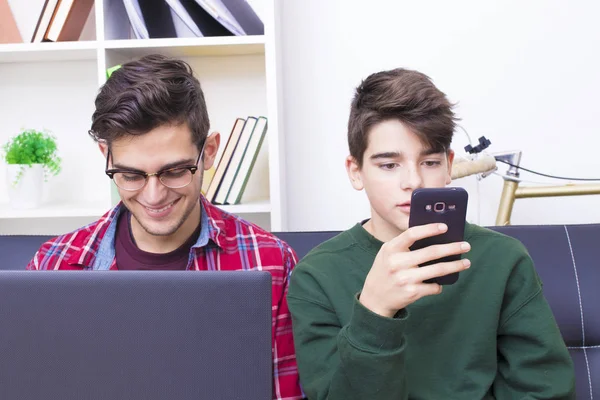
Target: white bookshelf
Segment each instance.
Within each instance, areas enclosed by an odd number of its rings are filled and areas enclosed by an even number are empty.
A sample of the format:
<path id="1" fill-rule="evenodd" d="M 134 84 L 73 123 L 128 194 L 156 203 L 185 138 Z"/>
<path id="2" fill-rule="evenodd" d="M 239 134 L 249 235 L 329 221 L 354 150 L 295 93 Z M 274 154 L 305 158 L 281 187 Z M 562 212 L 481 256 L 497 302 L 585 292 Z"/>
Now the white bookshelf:
<path id="1" fill-rule="evenodd" d="M 8 44 L 0 44 L 0 63 L 6 64 L 19 63 L 38 63 L 58 61 L 83 60 L 96 60 L 98 45 L 96 41 L 86 41 L 84 42 L 68 42 L 46 43 L 30 43 Z"/>
<path id="2" fill-rule="evenodd" d="M 79 204 L 75 202 L 62 201 L 60 202 L 46 202 L 43 207 L 25 210 L 12 209 L 9 204 L 2 204 L 3 207 L 0 210 L 0 218 L 8 220 L 11 219 L 26 219 L 49 218 L 73 218 L 71 217 L 96 218 L 102 215 L 107 211 L 106 204 L 99 203 L 97 204 L 92 203 L 87 205 Z"/>
<path id="3" fill-rule="evenodd" d="M 85 218 L 90 217 L 96 218 L 104 214 L 107 210 L 105 204 L 101 203 L 80 204 L 73 202 L 63 201 L 65 202 L 46 202 L 43 207 L 23 210 L 10 208 L 9 204 L 3 203 L 0 212 L 0 219 L 26 219 L 49 218 L 62 218 L 81 217 Z M 270 213 L 271 209 L 269 201 L 259 202 L 226 206 L 227 211 L 237 214 L 257 214 Z"/>
<path id="4" fill-rule="evenodd" d="M 110 180 L 104 173 L 104 159 L 93 140 L 88 136 L 96 93 L 106 79 L 106 70 L 113 66 L 147 54 L 158 53 L 183 59 L 191 65 L 205 93 L 211 125 L 210 132 L 217 131 L 221 133 L 220 157 L 235 119 L 263 115 L 269 118 L 268 131 L 240 205 L 219 206 L 273 231 L 285 230 L 283 164 L 282 160 L 283 138 L 281 130 L 279 72 L 277 45 L 277 0 L 261 0 L 259 13 L 265 25 L 265 36 L 180 38 L 139 40 L 134 38 L 121 0 L 97 0 L 78 42 L 0 44 L 0 146 L 23 128 L 49 129 L 57 136 L 63 171 L 45 184 L 44 203 L 37 209 L 17 210 L 10 207 L 6 190 L 6 165 L 0 161 L 0 234 L 58 234 L 77 228 L 80 224 L 94 221 L 108 210 L 118 200 Z"/>

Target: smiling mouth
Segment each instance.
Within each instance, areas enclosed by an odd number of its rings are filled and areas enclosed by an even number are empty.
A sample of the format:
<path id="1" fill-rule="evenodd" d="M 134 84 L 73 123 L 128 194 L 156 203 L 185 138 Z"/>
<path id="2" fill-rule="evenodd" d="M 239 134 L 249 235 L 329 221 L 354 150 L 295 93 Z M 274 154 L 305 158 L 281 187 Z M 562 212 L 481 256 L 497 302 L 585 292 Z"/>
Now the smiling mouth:
<path id="1" fill-rule="evenodd" d="M 174 205 L 175 201 L 161 208 L 151 208 L 144 206 L 145 209 L 151 213 L 157 213 L 157 214 L 165 211 L 172 207 Z"/>

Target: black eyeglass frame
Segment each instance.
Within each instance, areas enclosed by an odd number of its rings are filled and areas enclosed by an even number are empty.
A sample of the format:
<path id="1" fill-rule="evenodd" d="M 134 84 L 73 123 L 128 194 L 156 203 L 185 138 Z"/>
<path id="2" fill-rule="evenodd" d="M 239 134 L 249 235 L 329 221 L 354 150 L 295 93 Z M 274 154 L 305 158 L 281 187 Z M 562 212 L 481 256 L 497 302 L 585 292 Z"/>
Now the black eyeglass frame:
<path id="1" fill-rule="evenodd" d="M 204 151 L 201 151 L 196 161 L 195 165 L 184 165 L 165 169 L 152 173 L 123 169 L 108 169 L 109 161 L 111 154 L 109 149 L 106 160 L 105 174 L 114 181 L 114 174 L 119 173 L 124 173 L 142 176 L 145 178 L 144 184 L 139 189 L 127 189 L 117 185 L 120 188 L 127 191 L 137 191 L 141 190 L 146 186 L 148 181 L 151 176 L 156 176 L 163 186 L 172 189 L 179 189 L 187 186 L 193 181 L 193 176 L 198 170 L 198 164 Z M 185 185 L 176 187 L 168 186 L 161 180 L 161 176 L 165 173 L 184 169 L 189 170 L 192 174 L 192 179 Z"/>

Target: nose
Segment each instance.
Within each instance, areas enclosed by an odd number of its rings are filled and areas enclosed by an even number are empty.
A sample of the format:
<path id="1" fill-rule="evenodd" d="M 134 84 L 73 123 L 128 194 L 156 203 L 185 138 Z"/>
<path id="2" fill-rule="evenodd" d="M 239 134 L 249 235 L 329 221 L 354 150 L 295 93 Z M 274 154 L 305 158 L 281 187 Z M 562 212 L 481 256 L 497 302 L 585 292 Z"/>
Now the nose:
<path id="1" fill-rule="evenodd" d="M 168 188 L 163 185 L 160 181 L 157 176 L 149 176 L 148 181 L 142 190 L 143 190 L 142 194 L 144 201 L 147 205 L 161 205 L 163 201 L 167 194 Z"/>
<path id="2" fill-rule="evenodd" d="M 410 166 L 405 168 L 403 176 L 401 180 L 401 188 L 404 190 L 413 190 L 421 187 L 423 182 L 419 168 L 415 166 Z"/>

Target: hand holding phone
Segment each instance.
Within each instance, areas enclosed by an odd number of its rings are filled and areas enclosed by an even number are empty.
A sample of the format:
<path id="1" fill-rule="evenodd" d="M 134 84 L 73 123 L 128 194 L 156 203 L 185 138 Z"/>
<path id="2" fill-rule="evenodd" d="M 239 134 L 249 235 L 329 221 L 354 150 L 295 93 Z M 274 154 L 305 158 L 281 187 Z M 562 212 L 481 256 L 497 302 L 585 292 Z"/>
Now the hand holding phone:
<path id="1" fill-rule="evenodd" d="M 465 242 L 440 244 L 412 251 L 409 249 L 418 241 L 442 235 L 448 231 L 447 224 L 434 223 L 411 227 L 390 241 L 382 245 L 367 276 L 359 298 L 362 304 L 373 312 L 386 317 L 393 317 L 398 311 L 413 303 L 424 296 L 439 294 L 443 287 L 437 283 L 428 283 L 433 279 L 462 271 L 470 266 L 470 261 L 465 259 L 438 263 L 421 268 L 419 266 L 442 257 L 458 256 L 469 251 L 471 247 Z"/>

